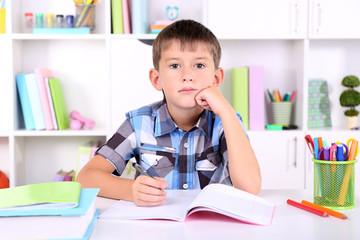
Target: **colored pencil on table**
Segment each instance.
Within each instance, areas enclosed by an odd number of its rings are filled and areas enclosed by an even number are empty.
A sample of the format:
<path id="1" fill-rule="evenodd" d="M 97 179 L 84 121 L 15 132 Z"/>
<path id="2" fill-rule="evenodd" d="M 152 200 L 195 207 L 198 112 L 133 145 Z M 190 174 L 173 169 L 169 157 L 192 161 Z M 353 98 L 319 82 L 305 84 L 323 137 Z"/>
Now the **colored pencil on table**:
<path id="1" fill-rule="evenodd" d="M 288 204 L 299 208 L 310 212 L 318 215 L 323 217 L 327 217 L 329 216 L 328 213 L 325 212 L 308 206 L 294 201 L 289 199 L 287 201 Z"/>
<path id="2" fill-rule="evenodd" d="M 335 217 L 342 219 L 348 219 L 348 217 L 344 214 L 333 210 L 316 204 L 314 203 L 309 202 L 303 199 L 301 203 L 305 205 L 319 210 L 327 213 Z"/>

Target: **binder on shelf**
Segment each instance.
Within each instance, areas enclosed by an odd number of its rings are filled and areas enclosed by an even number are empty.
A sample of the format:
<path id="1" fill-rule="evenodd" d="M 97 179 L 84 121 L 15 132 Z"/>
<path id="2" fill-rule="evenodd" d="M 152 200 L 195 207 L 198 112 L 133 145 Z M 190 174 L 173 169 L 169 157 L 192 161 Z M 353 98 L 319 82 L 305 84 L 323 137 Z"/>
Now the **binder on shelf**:
<path id="1" fill-rule="evenodd" d="M 249 72 L 249 130 L 264 130 L 265 122 L 265 106 L 264 108 L 265 103 L 264 94 L 265 94 L 264 89 L 264 66 L 249 66 L 248 70 Z"/>
<path id="2" fill-rule="evenodd" d="M 35 125 L 35 129 L 38 130 L 44 130 L 45 126 L 44 119 L 41 107 L 40 99 L 36 81 L 35 74 L 33 73 L 28 73 L 30 74 L 25 74 L 25 78 L 27 83 L 29 97 Z"/>
<path id="3" fill-rule="evenodd" d="M 135 34 L 146 34 L 149 32 L 148 27 L 149 29 L 148 16 L 148 0 L 132 0 L 132 33 Z"/>
<path id="4" fill-rule="evenodd" d="M 53 77 L 53 74 L 51 70 L 46 68 L 35 68 L 34 70 L 40 99 L 41 107 L 45 124 L 46 130 L 53 130 L 55 129 L 53 121 L 51 116 L 51 112 L 49 99 L 48 92 L 46 86 L 46 78 L 51 77 Z"/>
<path id="5" fill-rule="evenodd" d="M 232 96 L 232 105 L 235 111 L 236 111 L 241 114 L 242 120 L 246 129 L 249 129 L 249 100 L 248 77 L 249 73 L 247 67 L 240 67 L 238 68 L 232 68 L 231 70 L 231 74 Z"/>
<path id="6" fill-rule="evenodd" d="M 60 81 L 58 78 L 49 78 L 49 84 L 55 112 L 56 119 L 58 126 L 59 130 L 67 129 L 70 127 L 68 114 L 66 108 L 65 101 Z"/>
<path id="7" fill-rule="evenodd" d="M 112 28 L 112 33 L 115 34 L 122 34 L 124 33 L 123 18 L 123 5 L 122 1 L 126 1 L 124 0 L 111 0 L 111 10 Z"/>
<path id="8" fill-rule="evenodd" d="M 122 0 L 123 19 L 123 21 L 124 34 L 131 34 L 131 23 L 130 25 L 131 20 L 131 16 L 130 11 L 131 13 L 130 5 L 130 1 L 132 0 Z"/>
<path id="9" fill-rule="evenodd" d="M 49 82 L 49 78 L 45 78 L 45 83 L 47 94 L 50 110 L 50 114 L 51 118 L 54 128 L 54 130 L 59 130 L 56 118 L 54 106 L 51 93 Z"/>
<path id="10" fill-rule="evenodd" d="M 25 76 L 25 74 L 19 74 L 17 75 L 16 76 L 16 82 L 19 96 L 25 125 L 26 130 L 35 130 L 35 124 L 33 115 L 31 107 L 30 99 L 28 91 L 27 82 Z"/>

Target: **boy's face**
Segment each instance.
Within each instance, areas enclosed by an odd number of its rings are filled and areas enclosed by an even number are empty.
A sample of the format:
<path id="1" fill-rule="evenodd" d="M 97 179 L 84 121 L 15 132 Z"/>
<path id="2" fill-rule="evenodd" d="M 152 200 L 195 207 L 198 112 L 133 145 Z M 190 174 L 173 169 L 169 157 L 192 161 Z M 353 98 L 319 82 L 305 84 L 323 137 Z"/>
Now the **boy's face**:
<path id="1" fill-rule="evenodd" d="M 198 43 L 194 51 L 191 51 L 188 46 L 181 50 L 180 41 L 174 41 L 167 49 L 162 51 L 158 70 L 152 69 L 150 71 L 150 79 L 153 86 L 158 90 L 164 92 L 169 110 L 171 109 L 176 110 L 199 108 L 195 100 L 196 94 L 205 88 L 212 86 L 219 87 L 223 80 L 223 71 L 221 68 L 215 69 L 213 58 L 207 47 L 203 43 Z"/>

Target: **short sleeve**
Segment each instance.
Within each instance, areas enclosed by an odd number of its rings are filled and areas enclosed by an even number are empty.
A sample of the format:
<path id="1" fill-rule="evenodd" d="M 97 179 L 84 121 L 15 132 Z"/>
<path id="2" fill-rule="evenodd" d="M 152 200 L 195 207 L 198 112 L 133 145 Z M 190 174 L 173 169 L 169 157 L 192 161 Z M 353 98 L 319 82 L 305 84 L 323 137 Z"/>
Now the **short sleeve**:
<path id="1" fill-rule="evenodd" d="M 109 161 L 115 168 L 117 172 L 121 175 L 125 168 L 128 160 L 135 156 L 136 141 L 135 132 L 128 119 L 123 123 L 112 137 L 103 145 L 97 150 L 96 154 L 100 155 Z"/>

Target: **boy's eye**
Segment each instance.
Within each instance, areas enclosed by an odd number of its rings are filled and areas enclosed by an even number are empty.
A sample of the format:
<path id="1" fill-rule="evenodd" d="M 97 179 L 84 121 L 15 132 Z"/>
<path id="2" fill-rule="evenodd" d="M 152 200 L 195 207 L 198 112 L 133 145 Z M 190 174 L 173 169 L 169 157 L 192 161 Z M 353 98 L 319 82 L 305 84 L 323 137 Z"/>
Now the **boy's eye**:
<path id="1" fill-rule="evenodd" d="M 176 69 L 180 67 L 180 65 L 178 64 L 171 64 L 170 67 L 172 69 Z"/>
<path id="2" fill-rule="evenodd" d="M 195 63 L 195 68 L 200 69 L 204 68 L 206 66 L 204 64 L 200 63 L 196 64 Z"/>

